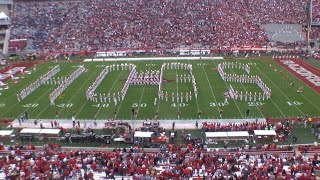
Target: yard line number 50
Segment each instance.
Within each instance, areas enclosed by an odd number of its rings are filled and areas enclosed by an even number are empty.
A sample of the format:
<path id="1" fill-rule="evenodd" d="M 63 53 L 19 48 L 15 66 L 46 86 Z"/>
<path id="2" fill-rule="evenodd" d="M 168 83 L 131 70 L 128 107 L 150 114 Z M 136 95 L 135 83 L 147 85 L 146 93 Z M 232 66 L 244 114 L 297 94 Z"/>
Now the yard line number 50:
<path id="1" fill-rule="evenodd" d="M 133 103 L 132 106 L 133 107 L 147 107 L 147 104 L 145 103 L 140 103 L 142 104 L 137 103 Z"/>

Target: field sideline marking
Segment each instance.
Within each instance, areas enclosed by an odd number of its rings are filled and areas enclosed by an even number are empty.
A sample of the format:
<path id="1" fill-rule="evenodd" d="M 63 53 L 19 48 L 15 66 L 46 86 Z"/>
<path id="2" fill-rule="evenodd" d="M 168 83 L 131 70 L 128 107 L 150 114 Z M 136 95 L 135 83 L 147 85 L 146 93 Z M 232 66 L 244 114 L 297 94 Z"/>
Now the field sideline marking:
<path id="1" fill-rule="evenodd" d="M 280 91 L 284 96 L 285 97 L 288 99 L 286 100 L 293 101 L 284 93 L 283 92 L 269 77 L 265 75 L 265 73 L 263 71 L 259 70 L 261 69 L 257 66 L 254 67 L 261 72 L 277 89 L 281 90 Z M 296 106 L 295 106 L 297 110 L 301 112 L 303 115 L 304 113 Z M 251 60 L 250 61 L 251 63 Z"/>
<path id="2" fill-rule="evenodd" d="M 140 106 L 144 93 L 146 86 L 144 86 L 140 99 L 138 106 L 136 117 L 138 117 Z M 150 71 L 151 67 L 152 66 L 149 66 L 149 70 L 147 71 Z M 150 63 L 152 63 L 151 60 Z M 139 63 L 141 62 L 140 60 Z"/>
<path id="3" fill-rule="evenodd" d="M 199 56 L 195 57 L 152 57 L 132 58 L 123 57 L 113 58 L 98 58 L 84 59 L 83 62 L 90 62 L 88 63 L 97 62 L 101 62 L 126 61 L 162 61 L 166 60 L 170 61 L 187 60 L 197 60 L 201 59 L 208 60 L 222 60 L 225 58 L 221 57 L 206 57 Z"/>
<path id="4" fill-rule="evenodd" d="M 211 92 L 214 98 L 216 104 L 217 104 L 216 108 L 217 107 L 220 118 L 222 119 L 222 116 L 220 112 L 221 110 L 219 106 L 218 105 L 218 101 L 217 103 L 216 97 L 212 88 L 211 83 L 208 77 L 207 71 L 205 69 L 203 65 L 202 60 L 200 60 L 201 62 L 201 66 L 204 71 L 205 75 L 211 90 Z"/>
<path id="5" fill-rule="evenodd" d="M 262 116 L 263 118 L 264 116 L 264 115 L 260 109 L 259 108 L 257 104 L 258 103 L 254 103 L 256 108 L 257 108 L 260 113 Z M 245 90 L 246 92 L 247 90 L 247 88 L 242 84 L 244 83 L 240 83 L 241 85 Z M 236 74 L 237 74 L 234 70 L 233 68 L 230 68 L 233 73 Z M 284 115 L 281 111 L 279 112 Z M 270 99 L 273 104 L 274 104 L 271 99 Z M 277 105 L 276 107 L 278 108 Z"/>
<path id="6" fill-rule="evenodd" d="M 51 87 L 46 91 L 45 90 L 45 94 L 44 92 L 39 98 L 37 98 L 35 102 L 31 102 L 33 103 L 37 103 L 39 100 L 39 99 L 43 98 L 41 97 L 43 96 L 49 91 L 53 88 L 55 87 L 55 85 L 51 85 L 53 86 Z M 20 102 L 18 102 L 15 104 L 4 113 L 2 114 L 5 114 L 6 113 L 18 104 L 20 104 Z M 31 108 L 29 107 L 25 110 L 23 111 L 26 112 L 27 112 L 28 108 L 29 109 Z M 65 69 L 69 66 L 66 66 L 62 69 Z M 53 77 L 57 75 L 58 73 L 53 76 Z M 20 112 L 19 116 L 19 118 L 21 114 Z"/>
<path id="7" fill-rule="evenodd" d="M 121 106 L 124 100 L 123 99 L 120 103 L 119 107 L 117 109 L 119 110 L 117 110 L 114 118 L 115 120 L 117 116 L 119 111 L 120 111 Z M 141 61 L 139 61 L 138 65 L 135 67 L 139 68 L 137 67 L 139 66 Z M 130 83 L 129 86 L 130 88 Z M 151 66 L 150 65 L 150 67 L 151 67 Z M 129 73 L 129 75 L 130 75 L 130 74 Z M 129 89 L 129 88 L 128 87 L 128 89 Z M 139 105 L 140 107 L 140 104 Z"/>
<path id="8" fill-rule="evenodd" d="M 87 77 L 87 79 L 80 87 L 76 92 L 76 93 L 73 94 L 66 104 L 69 104 L 70 102 L 73 98 L 82 88 L 88 81 L 93 74 L 95 73 L 92 73 L 89 77 L 88 79 Z M 50 108 L 50 104 L 48 105 L 47 105 L 45 109 L 34 119 L 37 119 L 49 106 Z M 62 108 L 61 111 L 58 112 L 59 117 L 60 115 L 60 114 L 64 109 L 68 109 L 66 108 Z M 68 89 L 67 87 L 66 91 Z M 66 119 L 68 119 L 67 117 Z M 88 69 L 87 70 L 88 72 Z"/>
<path id="9" fill-rule="evenodd" d="M 246 118 L 243 115 L 240 110 L 238 105 L 235 100 L 233 99 L 234 102 L 242 118 Z M 224 83 L 228 90 L 228 87 L 226 83 L 224 80 L 222 80 Z M 217 66 L 214 60 L 214 61 L 212 59 L 214 65 L 217 67 Z M 210 86 L 212 91 L 211 83 L 210 83 Z M 208 79 L 209 82 L 209 79 Z M 206 72 L 206 71 L 205 71 Z M 207 73 L 206 73 L 207 74 Z M 216 103 L 217 103 L 217 102 Z"/>

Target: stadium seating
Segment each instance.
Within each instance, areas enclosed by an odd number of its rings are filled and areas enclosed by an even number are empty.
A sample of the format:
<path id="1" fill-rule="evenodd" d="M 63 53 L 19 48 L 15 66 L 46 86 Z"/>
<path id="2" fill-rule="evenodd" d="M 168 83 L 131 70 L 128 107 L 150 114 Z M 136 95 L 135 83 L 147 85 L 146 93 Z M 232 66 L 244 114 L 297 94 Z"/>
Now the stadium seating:
<path id="1" fill-rule="evenodd" d="M 320 2 L 316 0 L 313 0 L 312 4 L 313 2 L 312 17 L 312 21 L 315 22 L 319 23 L 320 21 Z"/>
<path id="2" fill-rule="evenodd" d="M 25 49 L 27 45 L 27 39 L 19 39 L 17 40 L 12 40 L 9 42 L 9 46 L 11 50 L 15 50 L 20 51 L 26 50 Z"/>
<path id="3" fill-rule="evenodd" d="M 59 51 L 100 50 L 118 48 L 173 48 L 194 47 L 192 48 L 223 46 L 242 46 L 269 45 L 270 43 L 265 31 L 260 26 L 261 24 L 274 23 L 291 23 L 303 25 L 307 23 L 305 8 L 308 0 L 276 1 L 252 0 L 238 0 L 196 1 L 192 0 L 178 1 L 157 1 L 141 0 L 134 3 L 128 0 L 120 1 L 114 0 L 107 3 L 103 0 L 85 1 L 29 1 L 16 3 L 16 14 L 13 19 L 12 39 L 28 39 L 31 48 L 36 50 Z"/>
<path id="4" fill-rule="evenodd" d="M 0 157 L 0 167 L 3 171 L 0 176 L 20 179 L 37 177 L 41 179 L 45 178 L 54 179 L 52 178 L 93 179 L 113 178 L 120 179 L 138 179 L 144 177 L 163 179 L 173 178 L 174 179 L 185 178 L 216 179 L 222 178 L 237 179 L 253 179 L 259 175 L 262 179 L 268 178 L 281 179 L 288 179 L 292 178 L 301 179 L 316 179 L 315 173 L 319 170 L 319 162 L 317 153 L 308 157 L 303 155 L 296 155 L 292 149 L 274 147 L 271 151 L 268 147 L 253 151 L 248 151 L 237 149 L 219 150 L 207 151 L 189 146 L 185 151 L 175 147 L 163 152 L 145 152 L 138 147 L 127 149 L 116 149 L 112 152 L 100 150 L 95 151 L 77 150 L 61 150 L 61 147 L 53 144 L 49 144 L 35 151 L 35 147 L 31 145 L 24 147 L 20 145 L 7 147 L 1 145 Z"/>
<path id="5" fill-rule="evenodd" d="M 320 40 L 320 28 L 312 28 L 310 34 L 310 38 L 313 39 Z"/>

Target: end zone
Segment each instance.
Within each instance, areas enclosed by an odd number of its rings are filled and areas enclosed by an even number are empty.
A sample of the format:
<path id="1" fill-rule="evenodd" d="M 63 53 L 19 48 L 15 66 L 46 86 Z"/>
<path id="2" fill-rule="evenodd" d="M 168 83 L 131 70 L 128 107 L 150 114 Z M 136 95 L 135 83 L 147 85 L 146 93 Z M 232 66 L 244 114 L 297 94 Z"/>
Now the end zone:
<path id="1" fill-rule="evenodd" d="M 306 84 L 313 89 L 319 93 L 320 93 L 320 70 L 316 68 L 301 60 L 295 60 L 283 58 L 278 58 L 273 60 L 286 69 L 300 79 Z"/>

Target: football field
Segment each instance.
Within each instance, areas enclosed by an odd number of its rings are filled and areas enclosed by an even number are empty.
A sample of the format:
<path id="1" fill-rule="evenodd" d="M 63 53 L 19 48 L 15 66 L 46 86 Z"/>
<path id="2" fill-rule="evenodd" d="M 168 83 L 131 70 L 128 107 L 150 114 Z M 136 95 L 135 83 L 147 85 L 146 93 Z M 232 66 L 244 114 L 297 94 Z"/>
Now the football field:
<path id="1" fill-rule="evenodd" d="M 131 119 L 133 108 L 136 112 L 137 119 L 153 118 L 157 113 L 159 119 L 207 119 L 245 118 L 247 109 L 250 109 L 250 117 L 255 118 L 271 117 L 278 118 L 308 115 L 312 117 L 320 117 L 320 97 L 318 93 L 272 60 L 263 61 L 251 59 L 227 60 L 229 62 L 247 64 L 250 68 L 250 75 L 257 75 L 272 91 L 271 98 L 267 100 L 245 101 L 230 99 L 225 103 L 224 93 L 228 91 L 230 85 L 240 92 L 263 92 L 256 84 L 233 82 L 226 82 L 221 78 L 217 69 L 218 65 L 226 60 L 206 60 L 184 60 L 178 61 L 158 60 L 110 62 L 87 62 L 83 63 L 77 62 L 43 63 L 37 65 L 37 69 L 23 79 L 19 79 L 17 84 L 13 84 L 13 80 L 8 80 L 9 90 L 1 90 L 0 101 L 0 118 L 17 118 L 24 112 L 28 112 L 29 118 L 38 119 L 47 119 L 56 118 L 57 113 L 59 119 L 71 119 L 73 113 L 79 119 Z M 130 85 L 123 101 L 118 101 L 116 105 L 113 101 L 104 103 L 87 100 L 86 91 L 93 83 L 106 65 L 129 63 L 137 65 L 137 72 L 141 72 L 156 70 L 160 71 L 162 64 L 176 62 L 192 64 L 193 71 L 198 89 L 198 97 L 187 101 L 172 101 L 171 93 L 178 94 L 193 91 L 192 83 L 175 78 L 186 75 L 187 71 L 179 69 L 164 70 L 163 83 L 163 91 L 169 94 L 168 100 L 158 98 L 158 85 Z M 50 105 L 49 94 L 60 85 L 42 85 L 21 102 L 17 101 L 17 94 L 57 64 L 60 66 L 60 71 L 53 77 L 69 77 L 82 63 L 87 71 L 80 75 L 56 100 L 54 105 Z M 121 91 L 129 75 L 129 70 L 109 72 L 95 91 L 98 94 L 113 94 Z M 225 71 L 231 74 L 244 74 L 243 70 L 230 68 Z M 303 86 L 303 93 L 297 93 L 298 86 Z M 296 83 L 295 87 L 290 86 L 291 81 Z M 290 80 L 285 80 L 287 75 Z"/>

